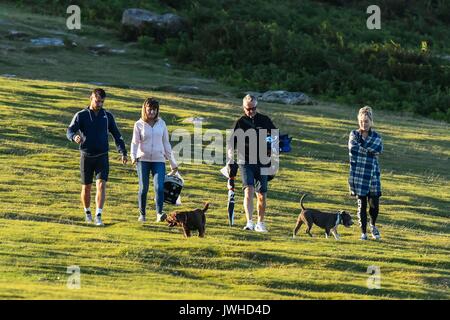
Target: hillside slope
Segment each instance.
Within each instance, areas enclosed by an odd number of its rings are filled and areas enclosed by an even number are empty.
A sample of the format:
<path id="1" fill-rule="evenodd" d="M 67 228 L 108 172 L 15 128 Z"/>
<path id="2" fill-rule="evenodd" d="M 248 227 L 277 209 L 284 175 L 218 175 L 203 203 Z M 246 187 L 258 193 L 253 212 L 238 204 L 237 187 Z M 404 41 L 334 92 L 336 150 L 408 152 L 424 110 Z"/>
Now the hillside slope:
<path id="1" fill-rule="evenodd" d="M 227 129 L 240 114 L 240 100 L 227 93 L 233 90 L 189 72 L 166 66 L 165 58 L 157 54 L 149 55 L 134 47 L 128 47 L 123 55 L 95 56 L 86 49 L 91 44 L 104 43 L 111 47 L 120 47 L 105 30 L 86 26 L 82 34 L 72 39 L 78 42 L 77 49 L 28 50 L 28 41 L 2 40 L 0 62 L 0 125 L 0 299 L 9 299 L 368 299 L 448 299 L 450 270 L 449 203 L 449 182 L 450 127 L 445 123 L 375 110 L 376 127 L 385 139 L 385 151 L 381 158 L 383 189 L 379 222 L 383 242 L 360 242 L 357 227 L 339 230 L 343 240 L 326 239 L 317 227 L 313 228 L 314 239 L 302 233 L 295 240 L 290 236 L 299 210 L 299 195 L 308 191 L 307 206 L 327 210 L 346 209 L 355 216 L 356 201 L 349 197 L 346 183 L 348 170 L 346 145 L 349 131 L 355 127 L 357 106 L 322 104 L 312 106 L 290 106 L 260 103 L 261 112 L 270 114 L 281 129 L 294 137 L 292 152 L 282 156 L 280 173 L 270 185 L 267 216 L 268 234 L 247 233 L 241 230 L 245 220 L 241 207 L 242 194 L 237 195 L 236 227 L 228 228 L 226 216 L 226 182 L 219 172 L 221 165 L 182 164 L 180 170 L 187 183 L 182 196 L 183 208 L 194 208 L 211 201 L 211 208 L 207 215 L 206 238 L 183 239 L 181 231 L 151 221 L 143 225 L 137 222 L 137 176 L 133 167 L 120 165 L 115 153 L 111 154 L 111 169 L 103 229 L 85 225 L 79 199 L 78 150 L 65 138 L 65 131 L 74 113 L 87 104 L 90 90 L 101 81 L 108 94 L 106 106 L 115 115 L 129 149 L 133 123 L 139 118 L 140 105 L 146 97 L 153 96 L 161 101 L 161 112 L 171 131 L 177 128 L 193 129 L 184 119 L 195 116 L 205 117 L 204 128 Z M 13 29 L 29 33 L 31 37 L 47 35 L 64 25 L 64 19 L 49 18 L 16 10 L 2 5 L 0 12 L 0 33 Z M 150 90 L 153 86 L 194 84 L 219 95 L 192 95 Z M 81 290 L 67 289 L 67 266 L 78 265 L 81 271 Z M 381 290 L 367 289 L 368 266 L 379 266 L 381 271 Z M 166 205 L 168 211 L 177 207 Z"/>

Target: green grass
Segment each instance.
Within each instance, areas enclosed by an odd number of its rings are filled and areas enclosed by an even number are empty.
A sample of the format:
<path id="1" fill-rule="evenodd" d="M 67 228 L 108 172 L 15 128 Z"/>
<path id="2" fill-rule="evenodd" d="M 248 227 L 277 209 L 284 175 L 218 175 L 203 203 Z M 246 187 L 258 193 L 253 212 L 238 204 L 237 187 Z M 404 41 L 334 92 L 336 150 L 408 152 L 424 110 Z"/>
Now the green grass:
<path id="1" fill-rule="evenodd" d="M 85 225 L 79 199 L 79 162 L 76 146 L 65 139 L 65 131 L 74 113 L 87 104 L 92 81 L 108 83 L 106 107 L 114 113 L 129 148 L 133 124 L 139 117 L 140 105 L 146 96 L 160 98 L 162 115 L 171 129 L 180 128 L 193 129 L 182 120 L 194 116 L 206 117 L 205 128 L 229 129 L 240 112 L 240 100 L 224 96 L 191 96 L 151 90 L 152 86 L 190 84 L 194 81 L 204 89 L 227 94 L 234 91 L 211 80 L 202 79 L 187 71 L 164 67 L 165 59 L 156 54 L 151 57 L 135 48 L 124 56 L 94 57 L 82 49 L 26 53 L 23 49 L 27 43 L 1 39 L 2 43 L 17 47 L 15 52 L 0 55 L 0 74 L 11 73 L 18 75 L 13 79 L 0 77 L 0 270 L 0 299 L 317 299 L 449 299 L 450 260 L 449 209 L 450 188 L 449 183 L 450 128 L 446 123 L 374 110 L 376 127 L 385 140 L 385 151 L 381 158 L 383 193 L 379 223 L 383 241 L 360 243 L 358 228 L 339 229 L 343 240 L 325 239 L 321 229 L 313 228 L 314 239 L 307 237 L 302 229 L 298 238 L 292 240 L 291 233 L 299 211 L 299 194 L 305 192 L 312 193 L 305 201 L 307 206 L 327 210 L 345 209 L 355 215 L 356 203 L 348 194 L 347 183 L 348 166 L 346 145 L 349 131 L 355 127 L 357 106 L 322 104 L 314 106 L 290 106 L 260 103 L 261 112 L 272 115 L 276 125 L 294 137 L 292 153 L 282 155 L 280 172 L 270 185 L 267 216 L 268 234 L 248 233 L 241 231 L 245 219 L 242 210 L 242 193 L 237 193 L 236 227 L 228 228 L 226 216 L 226 181 L 219 173 L 220 165 L 180 165 L 186 184 L 182 197 L 183 208 L 199 207 L 205 201 L 212 202 L 207 217 L 207 238 L 183 238 L 181 231 L 151 221 L 143 225 L 137 222 L 137 176 L 132 166 L 121 166 L 115 153 L 111 153 L 111 170 L 104 216 L 105 228 Z M 20 12 L 2 5 L 0 33 L 13 28 L 36 34 L 47 34 L 49 30 L 58 30 L 65 21 Z M 101 30 L 95 36 L 87 25 L 84 39 L 79 39 L 81 46 L 99 42 L 120 46 L 111 40 L 107 31 Z M 81 269 L 81 290 L 68 290 L 66 268 L 77 264 Z M 367 269 L 371 264 L 381 267 L 381 290 L 367 289 Z M 56 65 L 44 67 L 36 63 L 44 58 L 56 61 Z M 178 208 L 166 204 L 167 211 Z"/>

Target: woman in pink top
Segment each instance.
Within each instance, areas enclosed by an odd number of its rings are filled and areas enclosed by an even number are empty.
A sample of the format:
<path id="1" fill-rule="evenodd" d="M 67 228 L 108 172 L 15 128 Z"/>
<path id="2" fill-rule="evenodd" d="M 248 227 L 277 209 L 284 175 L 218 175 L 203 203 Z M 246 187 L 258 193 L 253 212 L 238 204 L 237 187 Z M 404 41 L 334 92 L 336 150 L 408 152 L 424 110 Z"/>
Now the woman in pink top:
<path id="1" fill-rule="evenodd" d="M 139 181 L 139 187 L 138 200 L 140 216 L 138 220 L 142 222 L 146 221 L 146 213 L 147 195 L 149 186 L 150 171 L 153 177 L 156 205 L 157 222 L 164 221 L 167 215 L 163 213 L 165 166 L 165 162 L 168 158 L 172 170 L 171 174 L 178 171 L 177 164 L 174 157 L 169 140 L 169 134 L 165 122 L 159 116 L 159 102 L 152 98 L 147 98 L 143 104 L 141 112 L 141 118 L 134 124 L 133 136 L 131 146 L 131 155 L 132 163 L 136 164 Z"/>

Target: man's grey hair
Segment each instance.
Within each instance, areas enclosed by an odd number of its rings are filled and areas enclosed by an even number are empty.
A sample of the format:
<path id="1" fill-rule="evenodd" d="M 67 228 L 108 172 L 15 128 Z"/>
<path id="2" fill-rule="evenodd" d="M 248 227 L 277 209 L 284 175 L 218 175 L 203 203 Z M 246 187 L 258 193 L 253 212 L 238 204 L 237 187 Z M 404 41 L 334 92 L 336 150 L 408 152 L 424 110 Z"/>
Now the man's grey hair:
<path id="1" fill-rule="evenodd" d="M 243 98 L 243 107 L 247 106 L 250 103 L 254 104 L 255 108 L 256 107 L 258 102 L 256 97 L 252 95 L 248 94 Z"/>

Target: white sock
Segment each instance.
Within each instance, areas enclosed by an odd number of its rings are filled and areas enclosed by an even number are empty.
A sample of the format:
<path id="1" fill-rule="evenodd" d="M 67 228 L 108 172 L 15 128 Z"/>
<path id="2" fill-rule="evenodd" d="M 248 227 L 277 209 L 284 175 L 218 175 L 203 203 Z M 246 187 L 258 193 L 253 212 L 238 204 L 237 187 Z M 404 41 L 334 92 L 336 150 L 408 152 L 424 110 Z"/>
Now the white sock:
<path id="1" fill-rule="evenodd" d="M 102 214 L 102 209 L 98 208 L 96 210 L 96 214 L 97 216 Z"/>
<path id="2" fill-rule="evenodd" d="M 84 208 L 84 212 L 87 213 L 87 212 L 91 212 L 90 206 L 89 208 Z"/>

